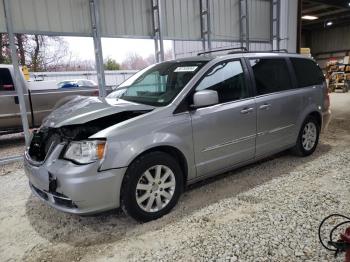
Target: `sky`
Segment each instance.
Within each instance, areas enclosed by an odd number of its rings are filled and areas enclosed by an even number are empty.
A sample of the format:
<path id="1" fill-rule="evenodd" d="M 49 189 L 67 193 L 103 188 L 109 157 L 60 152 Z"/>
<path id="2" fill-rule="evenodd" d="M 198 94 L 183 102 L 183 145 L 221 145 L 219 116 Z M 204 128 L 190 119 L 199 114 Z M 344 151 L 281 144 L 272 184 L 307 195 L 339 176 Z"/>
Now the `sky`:
<path id="1" fill-rule="evenodd" d="M 102 50 L 104 58 L 110 58 L 114 59 L 118 62 L 122 62 L 128 54 L 132 53 L 136 53 L 146 58 L 150 55 L 154 55 L 154 40 L 150 39 L 147 40 L 143 39 L 136 39 L 114 38 L 102 38 Z M 71 52 L 73 57 L 80 60 L 94 60 L 94 56 L 93 39 L 90 37 L 63 37 L 68 44 L 70 52 Z M 165 51 L 172 49 L 172 41 L 164 41 L 164 47 Z"/>

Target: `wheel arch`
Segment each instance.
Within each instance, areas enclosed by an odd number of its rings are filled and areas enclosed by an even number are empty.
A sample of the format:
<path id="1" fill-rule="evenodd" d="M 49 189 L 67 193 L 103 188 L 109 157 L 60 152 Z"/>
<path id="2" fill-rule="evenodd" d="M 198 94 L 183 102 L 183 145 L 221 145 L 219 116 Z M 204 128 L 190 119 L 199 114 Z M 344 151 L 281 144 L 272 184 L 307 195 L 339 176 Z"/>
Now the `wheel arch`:
<path id="1" fill-rule="evenodd" d="M 322 127 L 322 114 L 321 116 L 320 112 L 316 111 L 312 111 L 314 112 L 310 112 L 306 117 L 310 116 L 314 117 L 319 125 L 320 130 Z"/>
<path id="2" fill-rule="evenodd" d="M 177 148 L 173 146 L 165 145 L 160 145 L 148 149 L 137 155 L 130 163 L 130 164 L 137 160 L 140 157 L 151 152 L 163 152 L 168 154 L 171 156 L 178 162 L 183 173 L 183 183 L 184 187 L 187 183 L 188 173 L 188 164 L 185 155 Z"/>

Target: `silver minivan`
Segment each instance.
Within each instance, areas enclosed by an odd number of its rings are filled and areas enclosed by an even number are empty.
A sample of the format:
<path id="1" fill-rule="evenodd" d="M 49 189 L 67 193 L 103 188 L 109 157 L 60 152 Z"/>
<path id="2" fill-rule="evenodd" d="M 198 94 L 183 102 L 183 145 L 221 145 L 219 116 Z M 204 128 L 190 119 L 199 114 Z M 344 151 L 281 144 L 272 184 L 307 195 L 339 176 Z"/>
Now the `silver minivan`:
<path id="1" fill-rule="evenodd" d="M 120 207 L 133 218 L 142 221 L 147 221 L 161 217 L 174 207 L 186 185 L 253 162 L 289 148 L 298 155 L 307 156 L 313 153 L 317 146 L 321 128 L 326 125 L 330 117 L 329 98 L 324 77 L 320 69 L 313 60 L 296 54 L 278 53 L 257 53 L 241 52 L 225 55 L 214 56 L 210 54 L 159 63 L 141 70 L 122 84 L 105 99 L 79 96 L 63 104 L 46 118 L 39 130 L 33 133 L 30 145 L 25 152 L 25 171 L 34 194 L 51 206 L 62 211 L 77 214 L 90 214 Z"/>

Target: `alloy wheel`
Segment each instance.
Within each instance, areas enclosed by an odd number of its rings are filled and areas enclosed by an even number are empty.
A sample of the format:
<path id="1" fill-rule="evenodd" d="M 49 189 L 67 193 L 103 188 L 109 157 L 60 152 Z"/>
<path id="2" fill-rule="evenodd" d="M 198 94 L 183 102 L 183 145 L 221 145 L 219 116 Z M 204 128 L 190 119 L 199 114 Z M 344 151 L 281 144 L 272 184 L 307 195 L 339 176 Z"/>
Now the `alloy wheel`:
<path id="1" fill-rule="evenodd" d="M 316 125 L 312 122 L 310 122 L 305 125 L 302 135 L 302 144 L 304 149 L 308 151 L 310 151 L 314 146 L 316 142 L 317 136 L 317 129 Z"/>
<path id="2" fill-rule="evenodd" d="M 157 212 L 161 210 L 168 205 L 174 194 L 176 185 L 176 181 L 175 176 L 172 170 L 168 167 L 164 165 L 157 165 L 148 169 L 143 173 L 138 181 L 136 188 L 136 200 L 138 205 L 143 211 L 150 212 Z"/>

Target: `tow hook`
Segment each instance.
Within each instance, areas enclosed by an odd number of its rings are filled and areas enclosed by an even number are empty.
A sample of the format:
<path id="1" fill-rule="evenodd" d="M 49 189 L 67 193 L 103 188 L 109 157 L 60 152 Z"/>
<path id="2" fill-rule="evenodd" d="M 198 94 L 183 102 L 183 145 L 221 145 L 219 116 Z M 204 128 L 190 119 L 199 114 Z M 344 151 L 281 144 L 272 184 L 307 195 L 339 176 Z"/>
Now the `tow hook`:
<path id="1" fill-rule="evenodd" d="M 335 241 L 333 239 L 333 234 L 336 232 L 334 231 L 340 228 L 340 227 L 350 223 L 350 218 L 343 215 L 337 214 L 332 214 L 323 219 L 319 227 L 318 233 L 319 235 L 319 239 L 323 247 L 330 251 L 334 252 L 335 258 L 340 253 L 345 252 L 345 262 L 350 262 L 350 227 L 346 228 L 344 233 L 341 233 L 339 239 Z M 335 218 L 335 217 L 343 219 L 343 221 L 339 223 L 332 227 L 329 234 L 329 241 L 327 242 L 328 246 L 326 245 L 322 239 L 321 233 L 321 229 L 325 222 L 331 218 Z"/>

